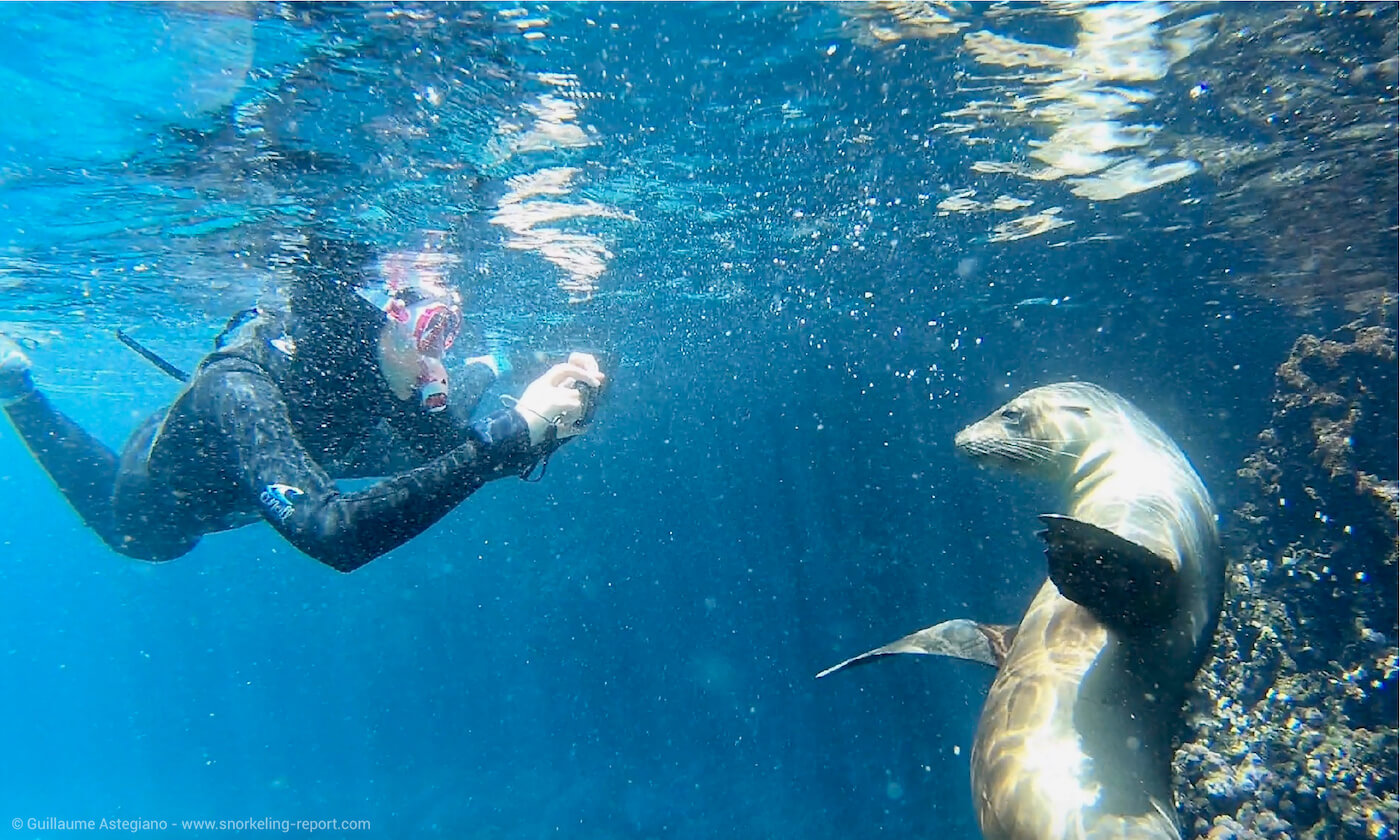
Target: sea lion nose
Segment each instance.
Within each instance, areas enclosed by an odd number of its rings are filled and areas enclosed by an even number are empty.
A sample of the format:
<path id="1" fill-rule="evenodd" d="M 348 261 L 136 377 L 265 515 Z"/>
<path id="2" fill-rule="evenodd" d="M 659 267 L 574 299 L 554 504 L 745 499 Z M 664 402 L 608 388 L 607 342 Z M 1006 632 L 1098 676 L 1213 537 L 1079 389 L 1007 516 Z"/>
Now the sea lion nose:
<path id="1" fill-rule="evenodd" d="M 970 426 L 958 432 L 955 436 L 954 442 L 956 447 L 960 449 L 965 449 L 972 440 L 972 427 Z"/>

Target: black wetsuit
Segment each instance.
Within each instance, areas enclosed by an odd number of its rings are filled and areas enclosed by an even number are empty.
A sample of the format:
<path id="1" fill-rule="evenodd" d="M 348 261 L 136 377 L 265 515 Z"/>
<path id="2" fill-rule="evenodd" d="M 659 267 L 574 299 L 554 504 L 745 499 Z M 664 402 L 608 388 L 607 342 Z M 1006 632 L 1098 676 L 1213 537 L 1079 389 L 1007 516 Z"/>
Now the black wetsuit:
<path id="1" fill-rule="evenodd" d="M 136 430 L 119 457 L 54 408 L 38 390 L 6 408 L 16 429 L 82 518 L 116 551 L 143 560 L 169 560 L 188 552 L 204 534 L 265 519 L 298 549 L 340 571 L 351 571 L 418 535 L 490 479 L 526 472 L 542 453 L 530 448 L 527 425 L 514 410 L 499 410 L 473 423 L 467 415 L 495 374 L 483 364 L 453 373 L 451 409 L 433 414 L 393 395 L 378 369 L 376 324 L 340 325 L 264 312 L 204 360 L 175 402 Z M 334 478 L 390 476 L 356 492 L 340 493 Z"/>

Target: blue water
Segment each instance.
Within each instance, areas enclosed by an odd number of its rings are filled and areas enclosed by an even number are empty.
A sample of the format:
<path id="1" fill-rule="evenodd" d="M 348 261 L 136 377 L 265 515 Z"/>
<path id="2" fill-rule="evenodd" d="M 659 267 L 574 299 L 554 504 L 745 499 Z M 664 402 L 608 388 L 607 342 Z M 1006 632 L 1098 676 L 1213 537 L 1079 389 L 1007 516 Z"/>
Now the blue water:
<path id="1" fill-rule="evenodd" d="M 1042 489 L 975 469 L 952 450 L 952 434 L 1022 389 L 1065 378 L 1090 379 L 1127 395 L 1178 439 L 1227 512 L 1239 501 L 1233 472 L 1269 416 L 1273 372 L 1295 336 L 1352 318 L 1357 296 L 1395 277 L 1394 70 L 1356 71 L 1393 53 L 1394 8 L 1370 17 L 1293 9 L 1285 32 L 1274 7 L 1233 6 L 1208 24 L 1218 37 L 1155 79 L 1113 82 L 1153 94 L 1127 122 L 1153 125 L 1152 161 L 1200 161 L 1192 175 L 1117 200 L 1083 198 L 1060 181 L 976 171 L 977 160 L 1026 161 L 1054 124 L 986 115 L 970 135 L 934 129 L 953 110 L 1010 95 L 1009 71 L 975 60 L 962 38 L 983 28 L 1054 45 L 1074 41 L 1064 15 L 954 8 L 966 29 L 948 36 L 901 35 L 898 15 L 818 5 L 309 6 L 0 5 L 0 85 L 5 101 L 0 170 L 0 328 L 24 338 L 41 388 L 112 447 L 177 387 L 110 337 L 126 327 L 180 366 L 192 367 L 228 314 L 272 292 L 277 238 L 315 218 L 389 245 L 429 228 L 452 231 L 471 323 L 462 344 L 511 354 L 513 393 L 566 349 L 593 350 L 613 379 L 594 428 L 559 453 L 540 484 L 492 483 L 420 538 L 346 577 L 319 566 L 260 525 L 208 537 L 190 555 L 159 567 L 117 557 L 84 528 L 8 428 L 0 436 L 0 667 L 1 819 L 368 820 L 380 837 L 975 837 L 967 758 L 989 671 L 962 661 L 898 661 L 816 682 L 818 669 L 945 617 L 1014 622 L 1045 573 L 1033 514 L 1054 504 Z M 492 221 L 521 177 L 563 166 L 578 170 L 555 201 L 604 209 L 560 221 L 557 230 L 596 238 L 601 273 L 550 261 Z M 939 202 L 971 186 L 980 202 L 1015 194 L 1074 223 L 1027 239 L 996 240 L 997 211 L 939 213 Z M 543 96 L 576 107 L 549 142 L 526 143 Z M 1317 134 L 1314 126 L 1362 101 L 1350 125 L 1390 121 L 1390 133 Z M 1325 41 L 1306 66 L 1268 47 L 1307 34 Z M 1358 193 L 1376 205 L 1352 215 L 1300 203 Z M 1256 50 L 1256 76 L 1216 76 L 1219 65 L 1244 61 L 1233 38 Z M 1253 161 L 1215 168 L 1204 137 Z M 1269 70 L 1280 88 L 1310 99 L 1269 106 Z M 1269 175 L 1303 170 L 1274 190 Z M 1162 28 L 1200 15 L 1176 10 Z"/>

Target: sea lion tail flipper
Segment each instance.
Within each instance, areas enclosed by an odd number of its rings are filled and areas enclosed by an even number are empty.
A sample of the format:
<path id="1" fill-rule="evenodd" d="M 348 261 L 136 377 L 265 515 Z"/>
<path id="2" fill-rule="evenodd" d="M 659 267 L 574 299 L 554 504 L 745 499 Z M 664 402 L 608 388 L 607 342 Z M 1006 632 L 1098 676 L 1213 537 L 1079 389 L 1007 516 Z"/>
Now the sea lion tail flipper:
<path id="1" fill-rule="evenodd" d="M 1045 540 L 1050 578 L 1064 597 L 1086 608 L 1107 627 L 1121 633 L 1159 625 L 1169 620 L 1177 603 L 1179 576 L 1171 561 L 1140 545 L 1099 527 L 1067 516 L 1044 513 L 1040 518 L 1048 528 L 1039 535 Z"/>
<path id="2" fill-rule="evenodd" d="M 865 664 L 884 656 L 902 653 L 949 656 L 976 661 L 996 667 L 1000 666 L 1016 630 L 1016 626 L 983 624 L 964 619 L 954 619 L 920 630 L 891 643 L 859 655 L 820 672 L 817 679 L 851 666 Z"/>

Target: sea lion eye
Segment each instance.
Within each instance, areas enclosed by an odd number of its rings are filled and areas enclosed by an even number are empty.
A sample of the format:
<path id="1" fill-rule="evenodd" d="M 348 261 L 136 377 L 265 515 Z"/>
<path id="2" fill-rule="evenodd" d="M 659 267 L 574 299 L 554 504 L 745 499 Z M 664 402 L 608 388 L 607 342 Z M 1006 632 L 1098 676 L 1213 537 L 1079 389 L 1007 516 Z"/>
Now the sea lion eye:
<path id="1" fill-rule="evenodd" d="M 1007 407 L 1001 411 L 1001 415 L 1004 420 L 1009 423 L 1016 424 L 1020 423 L 1023 418 L 1023 412 L 1019 409 L 1011 407 Z"/>

